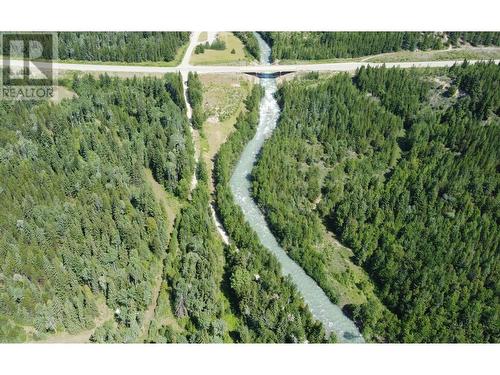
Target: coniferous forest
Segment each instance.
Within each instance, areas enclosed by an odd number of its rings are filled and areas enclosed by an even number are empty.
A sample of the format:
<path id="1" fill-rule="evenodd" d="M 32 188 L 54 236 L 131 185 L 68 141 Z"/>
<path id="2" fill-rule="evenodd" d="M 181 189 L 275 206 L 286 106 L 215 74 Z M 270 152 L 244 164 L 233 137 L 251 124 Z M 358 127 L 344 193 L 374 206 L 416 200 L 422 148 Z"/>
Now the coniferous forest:
<path id="1" fill-rule="evenodd" d="M 64 60 L 68 59 L 77 60 L 104 61 L 111 61 L 135 63 L 148 61 L 163 62 L 173 61 L 180 47 L 189 41 L 189 32 L 58 32 L 58 50 L 59 58 Z"/>
<path id="2" fill-rule="evenodd" d="M 28 2 L 5 1 L 0 36 L 0 375 L 163 375 L 330 375 L 486 375 L 498 373 L 500 353 L 500 3 L 470 2 L 321 1 L 282 2 L 260 1 L 124 1 Z"/>
<path id="3" fill-rule="evenodd" d="M 404 342 L 498 342 L 500 338 L 499 325 L 499 230 L 498 165 L 500 145 L 500 66 L 491 63 L 465 64 L 441 70 L 410 70 L 362 67 L 353 78 L 343 74 L 328 78 L 308 77 L 286 83 L 277 96 L 283 111 L 276 131 L 265 145 L 254 173 L 253 191 L 273 231 L 289 254 L 326 290 L 333 276 L 328 254 L 335 249 L 324 249 L 325 227 L 353 251 L 353 261 L 367 272 L 375 286 L 375 293 L 386 309 L 375 298 L 346 309 L 362 329 L 365 338 L 377 341 Z"/>
<path id="4" fill-rule="evenodd" d="M 205 121 L 207 116 L 203 108 L 203 88 L 200 80 L 197 74 L 190 72 L 188 75 L 188 82 L 187 99 L 189 102 L 193 112 L 192 117 L 193 126 L 198 129 L 200 129 Z"/>
<path id="5" fill-rule="evenodd" d="M 500 32 L 475 32 L 451 32 L 447 33 L 449 40 L 452 45 L 457 45 L 461 42 L 469 43 L 474 46 L 500 46 Z"/>
<path id="6" fill-rule="evenodd" d="M 312 60 L 342 58 L 349 58 L 403 50 L 435 50 L 442 49 L 450 45 L 456 46 L 461 43 L 469 43 L 476 46 L 484 45 L 488 46 L 492 45 L 500 46 L 500 32 L 447 32 L 443 33 L 429 32 L 261 32 L 262 37 L 272 46 L 272 60 Z"/>
<path id="7" fill-rule="evenodd" d="M 240 39 L 243 43 L 246 49 L 251 56 L 256 59 L 259 60 L 260 56 L 260 48 L 258 44 L 258 42 L 255 36 L 252 32 L 233 32 L 234 35 Z"/>
<path id="8" fill-rule="evenodd" d="M 185 111 L 180 75 L 167 75 L 161 79 L 121 79 L 107 77 L 76 76 L 68 82 L 78 97 L 55 104 L 43 102 L 0 102 L 1 135 L 0 142 L 0 194 L 2 205 L 0 212 L 0 342 L 62 340 L 68 335 L 100 343 L 125 342 L 326 342 L 322 326 L 316 322 L 293 285 L 282 277 L 279 264 L 248 232 L 242 237 L 237 221 L 231 227 L 238 245 L 224 246 L 215 230 L 209 207 L 208 175 L 203 162 L 197 164 L 197 187 L 191 191 L 189 183 L 194 172 L 194 151 Z M 246 103 L 248 113 L 238 119 L 236 132 L 220 156 L 217 167 L 221 185 L 227 181 L 231 166 L 258 121 L 259 90 L 256 86 Z M 234 206 L 226 188 L 220 185 L 220 200 L 229 227 Z M 180 214 L 174 215 L 174 206 L 180 206 Z M 158 190 L 163 190 L 164 197 L 158 198 Z M 243 220 L 240 212 L 237 217 L 241 224 Z"/>
<path id="9" fill-rule="evenodd" d="M 153 265 L 161 259 L 168 245 L 166 226 L 167 215 L 156 202 L 143 176 L 144 169 L 148 167 L 169 193 L 180 198 L 187 196 L 194 164 L 192 144 L 183 106 L 178 100 L 182 96 L 180 76 L 172 75 L 161 79 L 118 80 L 104 76 L 98 79 L 87 77 L 73 79 L 72 88 L 79 97 L 58 104 L 0 101 L 1 138 L 0 143 L 0 197 L 2 204 L 0 212 L 0 341 L 16 341 L 41 338 L 56 332 L 76 333 L 94 326 L 94 319 L 98 317 L 98 296 L 102 296 L 114 315 L 114 334 L 122 342 L 136 339 L 146 306 L 152 302 Z"/>
<path id="10" fill-rule="evenodd" d="M 351 338 L 372 342 L 435 343 L 500 342 L 500 198 L 500 65 L 493 62 L 465 62 L 444 68 L 409 68 L 363 67 L 349 73 L 330 73 L 332 64 L 323 65 L 328 73 L 303 73 L 277 78 L 279 111 L 268 86 L 256 84 L 255 71 L 244 79 L 234 66 L 164 68 L 165 76 L 124 78 L 64 72 L 56 88 L 69 97 L 46 100 L 0 100 L 0 342 L 191 343 L 331 343 Z M 262 32 L 275 60 L 305 60 L 358 57 L 393 51 L 500 45 L 499 32 Z M 318 285 L 322 300 L 338 305 L 363 336 L 323 326 L 314 307 L 303 302 L 308 292 L 283 274 L 279 260 L 259 241 L 259 227 L 247 221 L 229 186 L 235 166 L 258 128 L 262 109 L 280 116 L 276 128 L 259 153 L 250 176 L 252 194 L 280 246 Z M 61 59 L 129 63 L 177 61 L 190 37 L 188 32 L 60 32 L 58 53 Z M 234 32 L 240 53 L 260 58 L 262 40 L 252 32 Z M 207 47 L 200 36 L 188 50 L 207 48 L 224 51 L 218 38 Z M 222 119 L 208 115 L 222 111 L 228 102 L 235 109 Z"/>
<path id="11" fill-rule="evenodd" d="M 234 203 L 229 184 L 232 171 L 246 143 L 253 137 L 258 121 L 258 106 L 261 93 L 256 86 L 246 103 L 247 113 L 239 117 L 235 125 L 236 131 L 220 149 L 215 165 L 216 193 L 216 203 L 224 225 L 234 243 L 227 249 L 228 268 L 231 274 L 230 285 L 232 292 L 238 301 L 237 309 L 241 314 L 246 326 L 243 332 L 244 341 L 271 342 L 321 342 L 326 340 L 321 324 L 314 320 L 303 300 L 290 280 L 282 276 L 279 262 L 260 243 L 256 234 L 246 221 L 240 208 Z M 329 340 L 334 341 L 336 336 L 331 335 Z"/>

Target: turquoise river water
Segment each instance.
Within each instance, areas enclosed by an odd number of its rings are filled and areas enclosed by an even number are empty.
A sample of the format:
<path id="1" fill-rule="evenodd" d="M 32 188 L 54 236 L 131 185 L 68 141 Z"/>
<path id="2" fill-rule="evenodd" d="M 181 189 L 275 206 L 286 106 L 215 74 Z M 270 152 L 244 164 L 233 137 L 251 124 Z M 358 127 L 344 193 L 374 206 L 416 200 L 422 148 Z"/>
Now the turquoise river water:
<path id="1" fill-rule="evenodd" d="M 277 124 L 280 113 L 280 109 L 274 95 L 277 89 L 276 79 L 272 77 L 262 77 L 259 82 L 266 92 L 260 104 L 260 118 L 256 134 L 252 140 L 247 144 L 240 158 L 230 181 L 231 189 L 237 203 L 243 211 L 246 219 L 257 234 L 262 244 L 277 258 L 281 265 L 283 273 L 290 276 L 309 307 L 314 317 L 323 324 L 327 333 L 334 332 L 340 342 L 364 342 L 363 338 L 355 325 L 342 311 L 338 306 L 331 302 L 324 292 L 317 284 L 296 262 L 292 260 L 278 243 L 268 226 L 262 213 L 252 198 L 250 190 L 251 186 L 249 176 L 265 140 L 270 137 Z M 261 63 L 270 64 L 270 48 L 260 36 L 256 33 L 261 51 Z"/>

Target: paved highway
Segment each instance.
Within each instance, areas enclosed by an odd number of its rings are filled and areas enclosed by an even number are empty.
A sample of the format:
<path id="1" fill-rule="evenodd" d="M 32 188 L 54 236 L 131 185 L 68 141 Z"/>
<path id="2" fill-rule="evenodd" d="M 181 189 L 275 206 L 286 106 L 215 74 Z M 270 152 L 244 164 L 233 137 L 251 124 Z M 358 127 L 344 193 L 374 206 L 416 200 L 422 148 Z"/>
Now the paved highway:
<path id="1" fill-rule="evenodd" d="M 354 71 L 362 66 L 370 66 L 375 67 L 383 65 L 382 63 L 362 62 L 346 62 L 336 63 L 314 64 L 280 65 L 263 65 L 227 66 L 222 65 L 198 66 L 190 65 L 185 58 L 180 65 L 175 67 L 144 66 L 124 65 L 86 64 L 58 63 L 53 63 L 52 67 L 59 72 L 76 71 L 83 72 L 145 74 L 155 74 L 174 73 L 179 72 L 185 75 L 190 71 L 201 74 L 218 73 L 268 73 L 291 72 L 349 72 Z M 446 67 L 463 61 L 461 60 L 449 60 L 447 61 L 403 62 L 396 62 L 384 63 L 388 67 L 400 67 L 404 68 L 417 67 Z M 22 66 L 23 60 L 11 60 L 11 66 Z M 49 66 L 49 63 L 38 63 L 37 66 L 43 69 Z M 475 63 L 483 60 L 471 60 L 470 63 Z M 498 64 L 500 60 L 494 60 Z"/>

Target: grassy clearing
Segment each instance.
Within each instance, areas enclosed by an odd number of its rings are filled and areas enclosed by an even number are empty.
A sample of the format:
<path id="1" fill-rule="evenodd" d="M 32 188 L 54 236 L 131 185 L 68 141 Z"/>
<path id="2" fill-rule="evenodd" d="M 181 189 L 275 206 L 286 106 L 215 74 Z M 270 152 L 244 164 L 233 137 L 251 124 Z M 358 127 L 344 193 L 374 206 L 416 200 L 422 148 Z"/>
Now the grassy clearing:
<path id="1" fill-rule="evenodd" d="M 62 100 L 67 99 L 71 99 L 78 96 L 77 95 L 77 94 L 71 90 L 66 87 L 62 86 L 55 86 L 54 89 L 54 96 L 49 100 L 52 102 L 56 104 L 60 103 Z"/>
<path id="2" fill-rule="evenodd" d="M 226 49 L 221 51 L 217 50 L 206 49 L 204 53 L 198 54 L 193 53 L 191 57 L 190 63 L 194 65 L 245 65 L 253 60 L 245 53 L 243 43 L 233 34 L 229 32 L 222 32 L 217 36 L 226 43 Z M 235 53 L 233 54 L 230 52 L 234 49 Z"/>
<path id="3" fill-rule="evenodd" d="M 404 51 L 372 56 L 363 61 L 376 62 L 409 62 L 440 60 L 461 60 L 466 59 L 470 60 L 491 59 L 500 59 L 500 47 L 485 47 L 483 48 L 463 48 L 447 50 L 431 51 L 417 51 L 413 52 L 409 51 Z"/>
<path id="4" fill-rule="evenodd" d="M 342 307 L 347 304 L 353 304 L 357 305 L 366 302 L 368 296 L 377 299 L 374 293 L 374 288 L 373 284 L 364 270 L 360 267 L 354 264 L 352 260 L 353 254 L 352 250 L 344 246 L 339 242 L 335 238 L 331 232 L 326 232 L 325 239 L 326 249 L 322 250 L 327 257 L 329 270 L 328 274 L 332 276 L 332 284 L 334 285 L 339 297 L 338 305 Z"/>
<path id="5" fill-rule="evenodd" d="M 113 318 L 113 313 L 106 304 L 104 295 L 98 295 L 95 300 L 98 310 L 98 315 L 94 321 L 94 328 L 82 331 L 76 334 L 72 334 L 67 332 L 62 332 L 51 335 L 39 341 L 38 340 L 35 342 L 46 343 L 89 343 L 90 339 L 96 328 L 100 326 L 109 320 Z M 34 331 L 34 329 L 29 329 L 32 327 L 27 327 L 27 332 Z"/>
<path id="6" fill-rule="evenodd" d="M 293 65 L 316 64 L 338 63 L 347 62 L 357 62 L 362 61 L 363 57 L 359 57 L 357 58 L 334 58 L 330 59 L 308 60 L 290 60 L 286 59 L 282 60 L 277 60 L 273 63 L 275 64 L 282 65 Z"/>
<path id="7" fill-rule="evenodd" d="M 227 139 L 234 129 L 234 125 L 239 114 L 244 108 L 244 101 L 246 97 L 250 92 L 252 87 L 252 82 L 251 78 L 241 75 L 234 74 L 220 75 L 201 75 L 200 78 L 202 82 L 204 91 L 204 100 L 203 105 L 209 116 L 202 129 L 200 143 L 202 155 L 203 156 L 210 174 L 213 168 L 213 159 L 220 147 Z M 209 189 L 213 189 L 212 183 Z"/>
<path id="8" fill-rule="evenodd" d="M 377 62 L 381 63 L 388 62 L 407 62 L 430 61 L 457 60 L 461 60 L 466 59 L 470 60 L 491 59 L 500 59 L 500 47 L 465 47 L 452 49 L 428 51 L 405 51 L 393 52 L 353 58 L 337 58 L 317 60 L 283 60 L 277 61 L 278 64 L 283 65 L 314 64 L 338 63 L 349 62 Z"/>
<path id="9" fill-rule="evenodd" d="M 155 311 L 157 307 L 160 292 L 162 283 L 163 269 L 163 260 L 155 260 L 152 266 L 154 269 L 155 274 L 156 272 L 155 285 L 152 294 L 153 297 L 151 302 L 148 306 L 144 313 L 143 320 L 141 324 L 141 335 L 138 337 L 137 342 L 144 342 L 147 338 L 149 328 L 152 321 L 155 315 Z"/>
<path id="10" fill-rule="evenodd" d="M 208 170 L 209 176 L 212 176 L 213 166 L 213 160 L 219 149 L 229 136 L 234 130 L 234 125 L 238 116 L 244 109 L 244 100 L 251 91 L 253 84 L 253 79 L 247 76 L 234 74 L 220 75 L 215 74 L 213 75 L 201 75 L 200 77 L 203 87 L 204 109 L 209 115 L 207 121 L 203 124 L 198 141 L 199 148 Z M 232 332 L 236 331 L 240 323 L 239 318 L 235 315 L 230 301 L 227 296 L 228 294 L 227 285 L 223 281 L 221 294 L 221 298 L 226 312 L 221 318 L 225 322 L 228 332 L 224 339 L 224 343 L 233 343 Z M 214 188 L 212 178 L 209 181 L 209 189 L 213 192 Z M 220 262 L 224 263 L 225 259 L 220 259 Z"/>
<path id="11" fill-rule="evenodd" d="M 152 301 L 144 313 L 144 317 L 141 328 L 141 335 L 138 339 L 139 343 L 147 339 L 149 330 L 152 324 L 166 325 L 178 332 L 182 330 L 173 314 L 170 303 L 167 283 L 163 279 L 163 258 L 153 265 L 156 274 L 155 285 L 153 292 L 153 297 Z M 151 188 L 156 199 L 163 209 L 167 219 L 167 231 L 169 236 L 171 235 L 177 215 L 179 214 L 183 204 L 179 199 L 165 191 L 164 187 L 155 180 L 150 169 L 145 168 L 144 172 L 145 178 Z"/>
<path id="12" fill-rule="evenodd" d="M 156 199 L 160 204 L 164 211 L 166 215 L 167 221 L 167 230 L 170 235 L 173 228 L 175 221 L 175 219 L 183 205 L 179 199 L 165 191 L 164 187 L 155 180 L 150 169 L 145 168 L 144 173 L 147 182 L 151 188 Z"/>
<path id="13" fill-rule="evenodd" d="M 161 284 L 155 311 L 154 312 L 154 318 L 151 322 L 151 325 L 153 325 L 157 328 L 158 327 L 166 326 L 170 328 L 175 332 L 178 333 L 182 332 L 184 329 L 174 315 L 172 311 L 173 311 L 170 301 L 170 292 L 168 283 L 166 281 L 162 281 Z"/>
<path id="14" fill-rule="evenodd" d="M 202 32 L 199 34 L 198 41 L 199 42 L 203 42 L 207 41 L 208 37 L 208 32 Z"/>
<path id="15" fill-rule="evenodd" d="M 243 101 L 251 89 L 251 78 L 243 75 L 235 74 L 205 74 L 200 76 L 203 86 L 203 94 L 204 99 L 203 104 L 204 109 L 208 114 L 209 118 L 208 122 L 221 122 L 225 121 L 235 114 Z"/>

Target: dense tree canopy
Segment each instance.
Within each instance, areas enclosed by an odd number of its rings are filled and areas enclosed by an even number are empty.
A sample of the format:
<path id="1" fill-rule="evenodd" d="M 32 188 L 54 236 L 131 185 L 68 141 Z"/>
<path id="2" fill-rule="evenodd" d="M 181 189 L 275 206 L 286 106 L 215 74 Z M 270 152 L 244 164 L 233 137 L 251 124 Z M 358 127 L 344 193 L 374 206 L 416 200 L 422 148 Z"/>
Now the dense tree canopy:
<path id="1" fill-rule="evenodd" d="M 349 58 L 403 50 L 419 50 L 440 49 L 449 44 L 457 45 L 464 42 L 468 42 L 474 45 L 500 45 L 500 33 L 496 32 L 447 33 L 425 32 L 261 32 L 262 37 L 272 46 L 272 60 L 307 60 L 341 58 Z"/>
<path id="2" fill-rule="evenodd" d="M 54 334 L 92 332 L 92 342 L 327 342 L 323 327 L 313 317 L 291 280 L 283 276 L 278 260 L 263 247 L 234 201 L 228 181 L 244 146 L 253 136 L 258 122 L 261 88 L 254 86 L 227 142 L 222 146 L 214 164 L 215 194 L 211 197 L 203 157 L 196 168 L 198 184 L 192 191 L 190 182 L 195 171 L 194 153 L 180 73 L 162 77 L 125 79 L 76 75 L 65 83 L 77 95 L 60 103 L 0 100 L 0 342 L 43 340 Z M 276 95 L 282 109 L 278 127 L 263 149 L 253 173 L 253 194 L 282 247 L 313 277 L 333 302 L 340 303 L 361 329 L 367 341 L 398 342 L 500 342 L 499 198 L 500 110 L 500 66 L 493 63 L 465 64 L 434 70 L 362 68 L 352 78 L 346 74 L 325 77 L 313 74 L 285 83 Z M 358 56 L 400 50 L 435 49 L 450 45 L 499 45 L 499 32 L 450 32 L 290 33 L 264 32 L 263 36 L 272 46 L 273 59 L 321 59 Z M 59 33 L 59 58 L 66 59 L 133 62 L 172 61 L 190 34 L 185 32 L 112 33 Z M 189 73 L 187 98 L 193 110 L 192 125 L 200 129 L 208 116 L 203 107 L 203 86 L 196 73 Z M 232 243 L 226 247 L 219 238 L 211 216 L 212 199 Z M 251 56 L 259 57 L 259 45 L 253 33 L 235 32 Z M 338 262 L 333 236 L 352 249 L 347 253 L 351 267 Z M 175 212 L 158 198 L 157 188 L 177 203 Z M 226 48 L 218 41 L 205 48 Z"/>
<path id="3" fill-rule="evenodd" d="M 217 38 L 210 43 L 207 41 L 204 43 L 196 45 L 194 52 L 196 54 L 200 54 L 204 53 L 206 49 L 213 50 L 222 51 L 226 49 L 226 42 L 219 38 Z"/>
<path id="4" fill-rule="evenodd" d="M 324 332 L 320 323 L 315 321 L 298 292 L 289 279 L 282 276 L 279 262 L 260 243 L 256 234 L 246 221 L 240 208 L 234 203 L 229 184 L 232 171 L 245 145 L 252 137 L 258 124 L 258 106 L 261 93 L 256 86 L 246 103 L 247 113 L 240 115 L 235 126 L 237 130 L 220 149 L 215 166 L 217 206 L 225 227 L 234 243 L 228 248 L 227 261 L 227 268 L 230 275 L 230 287 L 237 304 L 237 309 L 245 326 L 239 333 L 242 341 L 267 342 L 320 342 L 324 340 Z"/>
<path id="5" fill-rule="evenodd" d="M 155 342 L 219 342 L 228 341 L 228 326 L 224 319 L 224 314 L 228 312 L 221 287 L 223 281 L 224 265 L 224 247 L 215 229 L 209 207 L 210 196 L 208 189 L 208 176 L 202 161 L 200 161 L 198 173 L 198 183 L 192 194 L 191 199 L 182 211 L 177 221 L 170 243 L 166 259 L 164 276 L 171 287 L 170 299 L 174 316 L 185 326 L 184 331 L 175 333 L 166 325 L 162 325 L 160 321 L 153 322 L 149 335 L 149 340 Z"/>
<path id="6" fill-rule="evenodd" d="M 500 67 L 494 64 L 466 64 L 441 71 L 426 71 L 391 69 L 361 69 L 352 80 L 346 75 L 325 79 L 291 81 L 279 91 L 279 100 L 283 109 L 279 125 L 270 141 L 266 143 L 254 174 L 254 193 L 276 235 L 284 247 L 324 288 L 328 288 L 325 257 L 314 250 L 321 245 L 321 221 L 334 231 L 342 242 L 353 249 L 356 263 L 363 266 L 376 285 L 376 293 L 395 318 L 373 300 L 354 308 L 352 313 L 366 337 L 378 340 L 413 342 L 498 342 L 500 337 L 498 322 L 500 310 L 497 291 L 499 287 L 498 191 L 500 180 L 497 169 L 500 149 L 499 95 Z"/>
<path id="7" fill-rule="evenodd" d="M 59 58 L 62 59 L 129 62 L 158 61 L 168 62 L 174 60 L 180 47 L 189 41 L 189 32 L 58 32 L 58 50 Z"/>
<path id="8" fill-rule="evenodd" d="M 316 59 L 347 58 L 401 50 L 430 49 L 439 49 L 443 46 L 441 37 L 435 33 L 411 32 L 266 32 L 261 34 L 272 47 L 272 60 L 293 59 Z"/>
<path id="9" fill-rule="evenodd" d="M 260 56 L 260 48 L 257 39 L 254 34 L 255 33 L 249 32 L 233 32 L 233 34 L 241 40 L 245 47 L 245 48 L 252 57 L 258 60 L 259 60 Z"/>
<path id="10" fill-rule="evenodd" d="M 295 342 L 326 340 L 321 325 L 315 321 L 291 282 L 281 276 L 278 262 L 260 245 L 254 234 L 244 227 L 242 213 L 236 210 L 226 184 L 231 169 L 245 140 L 253 133 L 258 119 L 259 89 L 255 88 L 247 101 L 247 113 L 239 118 L 236 133 L 218 161 L 219 190 L 225 219 L 238 245 L 224 246 L 215 229 L 211 215 L 207 173 L 202 161 L 198 166 L 196 188 L 191 192 L 189 182 L 194 171 L 193 146 L 185 113 L 180 75 L 168 75 L 161 79 L 119 79 L 107 77 L 75 76 L 70 85 L 78 97 L 60 103 L 0 102 L 0 171 L 0 341 L 42 340 L 53 334 L 89 332 L 91 342 Z M 167 229 L 174 215 L 158 197 L 157 188 L 144 173 L 146 169 L 182 207 L 171 235 Z"/>
<path id="11" fill-rule="evenodd" d="M 469 43 L 475 46 L 500 46 L 500 32 L 450 32 L 446 34 L 448 34 L 449 40 L 452 45 L 457 45 L 461 42 Z"/>
<path id="12" fill-rule="evenodd" d="M 200 129 L 208 116 L 207 115 L 203 107 L 203 89 L 202 84 L 199 78 L 197 73 L 189 72 L 188 77 L 188 83 L 187 98 L 191 106 L 192 110 L 192 123 L 195 128 Z"/>
<path id="13" fill-rule="evenodd" d="M 74 79 L 72 87 L 79 97 L 58 104 L 0 101 L 0 310 L 0 341 L 26 340 L 26 332 L 32 332 L 33 338 L 43 338 L 45 334 L 64 331 L 74 333 L 93 326 L 98 313 L 95 296 L 103 295 L 107 306 L 115 311 L 114 332 L 116 341 L 134 341 L 137 337 L 145 308 L 152 300 L 153 266 L 167 249 L 166 214 L 157 203 L 143 176 L 144 168 L 150 168 L 155 178 L 163 184 L 166 190 L 180 197 L 186 197 L 193 168 L 193 150 L 184 110 L 174 99 L 179 98 L 180 76 L 171 75 L 161 79 L 118 80 L 103 76 L 97 80 L 89 76 Z"/>

